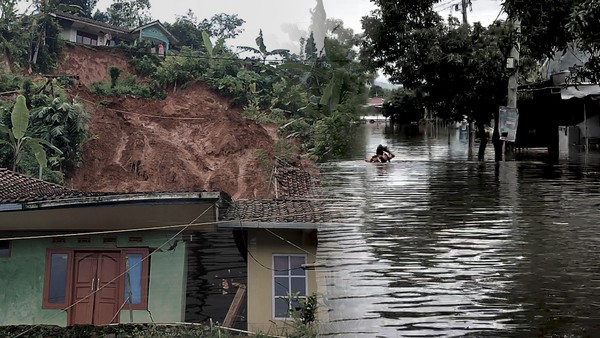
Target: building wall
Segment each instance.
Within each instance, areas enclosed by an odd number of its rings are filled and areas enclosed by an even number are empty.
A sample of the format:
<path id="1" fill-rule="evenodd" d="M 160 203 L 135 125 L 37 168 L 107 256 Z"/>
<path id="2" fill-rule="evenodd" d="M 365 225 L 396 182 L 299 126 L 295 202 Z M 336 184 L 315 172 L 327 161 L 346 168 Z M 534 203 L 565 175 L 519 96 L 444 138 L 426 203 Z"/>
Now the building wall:
<path id="1" fill-rule="evenodd" d="M 67 312 L 60 310 L 47 310 L 42 308 L 46 253 L 47 249 L 76 249 L 122 248 L 135 247 L 128 243 L 129 236 L 143 236 L 143 243 L 134 246 L 139 247 L 149 247 L 150 252 L 164 243 L 171 237 L 173 233 L 163 232 L 149 232 L 139 233 L 134 232 L 117 235 L 117 244 L 102 244 L 103 236 L 91 236 L 91 244 L 77 244 L 77 238 L 68 238 L 64 244 L 53 244 L 51 239 L 19 240 L 11 242 L 11 258 L 0 258 L 0 325 L 31 324 L 51 324 L 65 326 L 67 322 Z M 151 256 L 149 286 L 148 294 L 149 298 L 148 308 L 155 322 L 176 322 L 184 320 L 185 274 L 186 265 L 185 254 L 185 241 L 170 242 L 159 251 Z M 145 311 L 133 311 L 133 322 L 151 322 L 149 312 Z M 130 313 L 126 309 L 121 311 L 121 323 L 129 323 Z M 2 237 L 15 236 L 15 232 L 7 236 L 5 232 Z M 40 235 L 40 233 L 28 234 L 31 235 Z"/>
<path id="2" fill-rule="evenodd" d="M 290 328 L 282 321 L 273 319 L 273 283 L 272 258 L 274 254 L 306 254 L 308 264 L 315 262 L 317 245 L 314 236 L 310 231 L 294 230 L 279 230 L 275 233 L 310 253 L 310 255 L 286 242 L 264 229 L 248 230 L 248 286 L 247 290 L 248 310 L 248 330 L 252 332 L 260 332 L 272 334 L 284 334 L 286 328 Z M 307 296 L 317 292 L 317 284 L 314 270 L 307 270 L 308 285 Z"/>
<path id="3" fill-rule="evenodd" d="M 581 140 L 581 144 L 585 144 L 585 139 L 589 134 L 589 138 L 600 137 L 600 115 L 596 115 L 591 117 L 588 117 L 587 122 L 587 136 L 586 133 L 586 121 L 581 122 L 576 125 L 580 131 Z"/>
<path id="4" fill-rule="evenodd" d="M 61 38 L 68 41 L 75 42 L 76 40 L 76 35 L 77 31 L 76 29 L 68 28 L 66 29 L 64 29 L 60 34 Z"/>
<path id="5" fill-rule="evenodd" d="M 148 38 L 161 41 L 164 43 L 165 52 L 169 50 L 170 47 L 169 42 L 168 36 L 165 34 L 163 32 L 158 26 L 152 26 L 147 28 L 146 28 L 141 31 L 141 38 Z"/>

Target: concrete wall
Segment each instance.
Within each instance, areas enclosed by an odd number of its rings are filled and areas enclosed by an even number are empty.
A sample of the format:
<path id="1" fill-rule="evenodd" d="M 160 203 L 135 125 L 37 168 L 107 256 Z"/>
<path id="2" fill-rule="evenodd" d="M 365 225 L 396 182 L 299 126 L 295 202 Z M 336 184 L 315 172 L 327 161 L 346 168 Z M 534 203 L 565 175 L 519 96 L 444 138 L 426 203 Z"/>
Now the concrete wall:
<path id="1" fill-rule="evenodd" d="M 596 115 L 591 117 L 587 119 L 587 136 L 586 131 L 585 120 L 575 126 L 579 127 L 581 139 L 581 144 L 585 144 L 585 138 L 589 136 L 590 137 L 600 137 L 600 115 Z"/>
<path id="2" fill-rule="evenodd" d="M 273 319 L 273 278 L 272 263 L 274 254 L 289 254 L 306 255 L 308 263 L 315 263 L 317 245 L 309 232 L 298 230 L 280 230 L 275 232 L 280 236 L 295 244 L 310 253 L 310 255 L 284 241 L 263 229 L 248 230 L 248 249 L 252 255 L 248 254 L 248 286 L 247 290 L 248 312 L 248 330 L 252 332 L 259 332 L 284 335 L 289 326 L 282 321 Z M 307 296 L 317 292 L 317 285 L 315 271 L 307 270 L 308 285 Z M 265 265 L 268 269 L 261 265 Z"/>
<path id="3" fill-rule="evenodd" d="M 139 247 L 149 247 L 151 251 L 166 242 L 173 234 L 165 232 L 149 232 L 139 233 L 134 232 L 117 235 L 117 244 L 102 244 L 103 236 L 91 236 L 91 244 L 77 244 L 76 238 L 67 238 L 66 243 L 58 245 L 52 243 L 52 239 L 44 239 L 12 241 L 11 258 L 0 258 L 0 325 L 31 324 L 54 324 L 63 326 L 67 324 L 67 312 L 60 310 L 43 310 L 42 306 L 46 253 L 46 249 L 73 249 L 123 248 L 132 247 L 128 242 L 128 236 L 143 236 L 143 243 L 134 246 Z M 173 241 L 151 256 L 149 287 L 149 309 L 155 322 L 175 322 L 184 320 L 185 274 L 186 265 L 185 254 L 185 242 L 179 240 L 175 246 Z M 148 311 L 133 311 L 134 323 L 151 322 Z M 121 310 L 121 323 L 129 322 L 129 311 Z M 10 236 L 16 236 L 13 232 Z M 40 235 L 38 233 L 28 235 Z"/>

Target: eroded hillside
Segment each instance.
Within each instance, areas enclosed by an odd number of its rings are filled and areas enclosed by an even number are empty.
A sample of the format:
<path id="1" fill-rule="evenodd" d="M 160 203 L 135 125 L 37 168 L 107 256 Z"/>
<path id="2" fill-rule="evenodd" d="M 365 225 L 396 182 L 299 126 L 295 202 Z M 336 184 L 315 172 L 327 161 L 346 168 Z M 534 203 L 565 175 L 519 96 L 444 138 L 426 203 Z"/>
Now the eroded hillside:
<path id="1" fill-rule="evenodd" d="M 91 82 L 108 79 L 108 66 L 116 65 L 124 69 L 128 69 L 126 56 L 109 50 L 96 50 L 79 47 L 69 47 L 65 60 L 58 72 L 80 76 L 81 86 L 71 94 L 78 95 L 90 112 L 92 118 L 90 129 L 96 137 L 85 145 L 83 164 L 66 183 L 69 187 L 89 191 L 134 192 L 147 191 L 189 191 L 212 190 L 224 191 L 236 198 L 271 198 L 267 176 L 259 167 L 255 151 L 260 148 L 272 155 L 274 135 L 262 126 L 241 117 L 238 109 L 228 109 L 228 102 L 203 85 L 198 83 L 169 94 L 165 100 L 150 100 L 128 97 L 98 97 L 91 94 L 85 86 Z"/>

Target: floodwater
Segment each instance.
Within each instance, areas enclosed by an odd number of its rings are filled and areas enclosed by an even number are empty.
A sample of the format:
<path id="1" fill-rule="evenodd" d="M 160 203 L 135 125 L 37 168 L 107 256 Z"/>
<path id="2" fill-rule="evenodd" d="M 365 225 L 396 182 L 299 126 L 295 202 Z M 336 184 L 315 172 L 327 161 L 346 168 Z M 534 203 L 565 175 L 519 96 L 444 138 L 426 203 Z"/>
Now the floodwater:
<path id="1" fill-rule="evenodd" d="M 461 140 L 458 130 L 433 136 L 408 136 L 392 131 L 383 124 L 369 124 L 358 127 L 353 149 L 346 159 L 323 165 L 321 177 L 326 206 L 336 214 L 335 224 L 320 229 L 318 259 L 325 267 L 320 268 L 319 291 L 322 295 L 321 337 L 563 337 L 600 336 L 600 158 L 597 154 L 564 161 L 557 165 L 549 165 L 539 160 L 523 160 L 494 163 L 492 148 L 489 144 L 486 163 L 469 160 L 466 140 Z M 389 164 L 364 163 L 379 143 L 388 144 L 397 157 Z"/>

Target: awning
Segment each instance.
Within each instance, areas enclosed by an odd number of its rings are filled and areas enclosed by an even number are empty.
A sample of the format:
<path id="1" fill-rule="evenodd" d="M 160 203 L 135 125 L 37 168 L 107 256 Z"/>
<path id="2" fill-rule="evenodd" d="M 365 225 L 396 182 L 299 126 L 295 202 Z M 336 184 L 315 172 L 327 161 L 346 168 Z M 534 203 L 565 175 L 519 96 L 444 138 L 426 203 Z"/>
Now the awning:
<path id="1" fill-rule="evenodd" d="M 591 96 L 600 96 L 600 85 L 594 84 L 582 84 L 578 85 L 571 85 L 561 88 L 560 94 L 562 100 L 568 100 L 572 98 L 583 98 Z"/>

